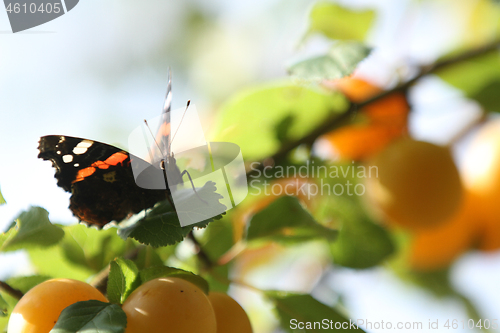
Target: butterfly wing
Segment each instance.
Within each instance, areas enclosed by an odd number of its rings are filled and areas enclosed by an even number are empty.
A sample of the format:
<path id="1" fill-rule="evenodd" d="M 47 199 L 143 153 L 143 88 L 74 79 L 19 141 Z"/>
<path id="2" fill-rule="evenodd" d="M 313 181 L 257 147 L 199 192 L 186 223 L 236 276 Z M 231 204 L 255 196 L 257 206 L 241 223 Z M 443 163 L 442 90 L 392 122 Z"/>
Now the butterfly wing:
<path id="1" fill-rule="evenodd" d="M 172 185 L 182 183 L 182 179 L 180 171 L 177 166 L 175 159 L 171 151 L 172 130 L 171 121 L 172 88 L 172 77 L 170 69 L 169 69 L 167 81 L 167 88 L 160 124 L 155 138 L 158 145 L 161 156 L 158 156 L 154 159 L 164 161 L 163 168 L 166 168 L 169 181 Z"/>
<path id="2" fill-rule="evenodd" d="M 171 133 L 171 117 L 172 89 L 171 71 L 169 70 L 167 82 L 167 89 L 160 123 L 156 135 L 156 142 L 158 143 L 160 152 L 163 156 L 158 156 L 159 159 L 165 159 L 171 155 L 170 147 Z"/>
<path id="3" fill-rule="evenodd" d="M 86 139 L 66 136 L 57 136 L 53 135 L 41 137 L 38 148 L 40 152 L 38 158 L 52 161 L 53 165 L 56 169 L 55 177 L 58 181 L 57 185 L 70 193 L 72 185 L 78 179 L 85 178 L 85 174 L 90 175 L 96 167 L 91 165 L 100 161 L 108 161 L 107 163 L 111 165 L 121 163 L 118 161 L 125 161 L 128 157 L 128 153 L 116 147 L 102 143 Z"/>
<path id="4" fill-rule="evenodd" d="M 70 200 L 70 208 L 75 216 L 81 220 L 93 225 L 103 226 L 112 221 L 120 221 L 132 214 L 136 214 L 145 209 L 166 198 L 166 192 L 162 190 L 151 190 L 138 187 L 135 182 L 130 162 L 130 155 L 125 151 L 113 146 L 103 143 L 86 139 L 64 136 L 51 136 L 40 137 L 38 158 L 51 161 L 56 170 L 55 175 L 58 185 L 66 191 L 72 193 Z"/>

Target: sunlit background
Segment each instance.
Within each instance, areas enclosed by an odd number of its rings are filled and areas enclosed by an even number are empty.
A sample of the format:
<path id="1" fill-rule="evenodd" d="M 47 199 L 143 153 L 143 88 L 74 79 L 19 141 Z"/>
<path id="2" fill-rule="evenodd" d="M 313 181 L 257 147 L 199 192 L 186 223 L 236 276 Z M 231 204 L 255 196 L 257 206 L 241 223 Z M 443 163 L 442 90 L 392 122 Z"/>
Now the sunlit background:
<path id="1" fill-rule="evenodd" d="M 218 111 L 237 91 L 263 83 L 287 79 L 286 65 L 295 59 L 324 51 L 329 43 L 319 35 L 303 42 L 308 22 L 308 13 L 314 1 L 259 0 L 255 1 L 109 1 L 85 0 L 66 15 L 28 31 L 12 34 L 6 12 L 0 9 L 0 188 L 8 204 L 0 207 L 0 228 L 3 232 L 21 211 L 33 205 L 48 209 L 52 221 L 70 225 L 77 222 L 68 209 L 69 194 L 57 187 L 51 164 L 37 159 L 38 138 L 44 135 L 61 134 L 98 140 L 126 148 L 128 134 L 144 120 L 160 114 L 165 93 L 168 68 L 173 70 L 173 108 L 182 107 L 190 98 L 202 116 L 206 138 L 210 139 L 215 127 Z M 249 279 L 262 288 L 310 292 L 320 300 L 340 297 L 351 318 L 379 321 L 424 322 L 468 319 L 464 305 L 449 299 L 438 299 L 416 287 L 404 284 L 389 271 L 379 268 L 359 271 L 335 267 L 318 282 L 326 264 L 316 258 L 314 244 L 303 246 L 276 258 L 272 270 L 255 272 Z M 377 10 L 376 24 L 369 34 L 369 42 L 376 50 L 360 67 L 359 72 L 375 83 L 389 87 L 414 72 L 417 65 L 429 63 L 467 39 L 466 18 L 474 1 L 357 0 L 338 2 L 359 8 L 373 8 Z M 417 138 L 444 144 L 478 115 L 479 106 L 435 77 L 429 77 L 412 89 L 410 95 L 413 108 L 409 130 Z M 500 271 L 500 253 L 470 253 L 453 265 L 452 280 L 456 288 L 472 300 L 485 319 L 500 319 L 500 292 L 498 286 Z M 257 333 L 278 332 L 277 321 L 257 293 L 241 288 L 233 288 L 232 293 L 250 314 Z M 17 252 L 0 255 L 0 279 L 30 272 L 27 257 Z M 325 283 L 337 293 L 327 295 L 321 289 Z M 456 157 L 459 162 L 461 150 L 457 148 Z M 260 129 L 255 127 L 255 135 L 260 136 Z M 458 329 L 453 332 L 472 332 Z"/>

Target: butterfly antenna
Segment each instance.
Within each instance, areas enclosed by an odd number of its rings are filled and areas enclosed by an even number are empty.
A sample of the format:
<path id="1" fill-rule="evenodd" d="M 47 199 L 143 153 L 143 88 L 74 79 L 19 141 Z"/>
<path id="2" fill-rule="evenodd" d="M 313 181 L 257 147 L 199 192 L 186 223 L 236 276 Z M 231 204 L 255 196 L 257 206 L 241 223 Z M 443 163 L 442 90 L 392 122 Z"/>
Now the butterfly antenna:
<path id="1" fill-rule="evenodd" d="M 177 133 L 181 126 L 182 122 L 184 118 L 188 108 L 190 105 L 190 100 L 188 100 L 187 103 L 185 110 L 183 113 L 182 117 L 177 128 L 175 133 L 170 141 L 169 146 L 169 152 L 172 143 Z"/>
<path id="2" fill-rule="evenodd" d="M 158 148 L 161 153 L 161 149 L 153 134 L 149 125 L 146 119 L 144 119 L 145 124 L 149 131 L 153 139 L 153 140 Z"/>

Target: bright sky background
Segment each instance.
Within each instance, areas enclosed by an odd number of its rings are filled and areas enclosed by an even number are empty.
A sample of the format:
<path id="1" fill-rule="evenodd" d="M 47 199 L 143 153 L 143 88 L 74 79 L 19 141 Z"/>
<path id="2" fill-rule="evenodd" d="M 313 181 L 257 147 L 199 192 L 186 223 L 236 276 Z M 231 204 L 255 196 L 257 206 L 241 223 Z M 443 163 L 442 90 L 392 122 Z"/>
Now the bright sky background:
<path id="1" fill-rule="evenodd" d="M 77 223 L 67 207 L 69 195 L 55 185 L 54 171 L 49 163 L 37 159 L 37 143 L 40 136 L 54 134 L 77 136 L 119 145 L 126 148 L 128 134 L 145 119 L 157 116 L 161 111 L 166 85 L 167 66 L 171 66 L 173 74 L 174 108 L 183 106 L 189 98 L 196 104 L 199 112 L 207 118 L 204 124 L 208 140 L 211 127 L 210 114 L 236 91 L 250 84 L 286 77 L 285 64 L 292 58 L 325 50 L 326 44 L 322 38 L 314 38 L 298 50 L 298 43 L 307 25 L 307 13 L 313 1 L 260 0 L 256 1 L 204 0 L 179 1 L 112 1 L 84 0 L 67 14 L 51 22 L 24 32 L 11 34 L 6 11 L 0 10 L 0 188 L 8 204 L 0 207 L 0 229 L 4 230 L 20 211 L 34 204 L 49 210 L 51 221 L 68 224 Z M 450 7 L 429 0 L 426 5 L 435 9 L 431 16 L 412 11 L 413 25 L 409 32 L 399 29 L 408 0 L 360 0 L 342 2 L 374 5 L 382 10 L 370 40 L 384 49 L 373 54 L 374 67 L 369 61 L 360 70 L 379 83 L 390 84 L 395 78 L 386 74 L 404 61 L 420 62 L 430 61 L 460 39 L 460 30 L 454 29 L 461 19 L 447 16 Z M 330 282 L 343 296 L 352 317 L 373 320 L 414 321 L 465 319 L 463 308 L 446 300 L 439 301 L 417 289 L 407 286 L 382 269 L 357 272 L 343 269 L 334 273 Z M 412 97 L 415 101 L 413 133 L 416 137 L 443 143 L 468 117 L 473 116 L 476 105 L 462 102 L 451 105 L 447 101 L 456 99 L 457 93 L 431 77 L 413 91 Z M 470 254 L 454 266 L 453 282 L 491 319 L 500 319 L 500 293 L 497 286 L 500 273 L 500 255 Z M 22 273 L 23 256 L 19 254 L 1 254 L 0 259 L 0 280 L 13 272 Z M 185 23 L 189 12 L 193 20 L 201 14 L 211 18 L 208 28 L 189 33 Z M 454 125 L 442 132 L 442 124 L 451 120 Z"/>

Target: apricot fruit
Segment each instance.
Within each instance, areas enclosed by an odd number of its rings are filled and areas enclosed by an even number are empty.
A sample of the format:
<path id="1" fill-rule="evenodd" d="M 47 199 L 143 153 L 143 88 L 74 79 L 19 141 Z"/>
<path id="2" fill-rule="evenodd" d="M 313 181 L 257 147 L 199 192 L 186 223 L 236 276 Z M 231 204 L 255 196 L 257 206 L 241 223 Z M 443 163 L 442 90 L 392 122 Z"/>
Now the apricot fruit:
<path id="1" fill-rule="evenodd" d="M 8 327 L 7 331 L 10 333 L 49 333 L 57 321 L 60 314 L 65 308 L 72 304 L 80 301 L 97 300 L 104 302 L 109 302 L 96 288 L 84 282 L 70 279 L 51 279 L 41 283 L 29 290 L 19 301 L 14 308 L 8 323 Z"/>
<path id="2" fill-rule="evenodd" d="M 127 324 L 126 333 L 197 333 L 201 332 L 208 333 L 216 333 L 217 329 L 215 315 L 210 302 L 206 294 L 197 286 L 183 279 L 171 277 L 153 279 L 143 284 L 131 293 L 124 303 L 122 307 L 127 317 Z"/>
<path id="3" fill-rule="evenodd" d="M 369 203 L 384 217 L 387 222 L 396 226 L 412 229 L 435 227 L 451 218 L 461 205 L 462 195 L 462 186 L 459 174 L 450 152 L 447 147 L 439 146 L 428 142 L 418 141 L 408 138 L 403 138 L 391 144 L 373 158 L 366 168 L 370 168 L 372 177 L 366 179 L 366 191 Z"/>
<path id="4" fill-rule="evenodd" d="M 226 294 L 217 292 L 210 292 L 208 296 L 214 311 L 217 323 L 217 333 L 252 333 L 251 325 L 248 316 L 241 306 L 232 298 Z"/>

